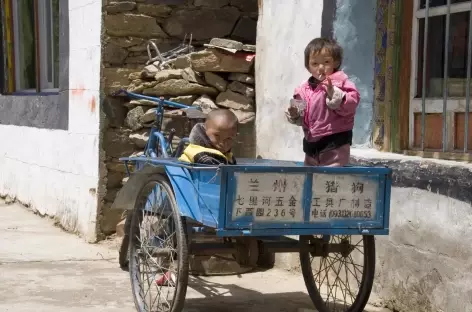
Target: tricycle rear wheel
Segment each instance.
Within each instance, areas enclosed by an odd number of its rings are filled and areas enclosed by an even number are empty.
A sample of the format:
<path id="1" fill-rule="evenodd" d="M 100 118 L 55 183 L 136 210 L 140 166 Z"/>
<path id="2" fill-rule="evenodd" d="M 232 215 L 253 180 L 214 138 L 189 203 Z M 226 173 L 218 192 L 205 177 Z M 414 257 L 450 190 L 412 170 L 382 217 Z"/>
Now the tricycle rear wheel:
<path id="1" fill-rule="evenodd" d="M 188 246 L 185 221 L 180 215 L 172 189 L 166 177 L 160 174 L 156 174 L 144 185 L 137 198 L 130 225 L 129 268 L 133 295 L 137 312 L 179 312 L 183 310 L 187 288 L 189 271 Z"/>
<path id="2" fill-rule="evenodd" d="M 301 236 L 300 240 L 307 243 L 317 244 L 320 248 L 321 256 L 319 254 L 315 255 L 309 252 L 300 252 L 301 267 L 306 286 L 311 299 L 316 308 L 320 312 L 361 312 L 365 308 L 371 293 L 375 271 L 375 241 L 374 236 L 362 236 L 357 240 L 358 236 L 332 236 L 326 235 L 321 237 L 307 236 Z M 336 253 L 328 253 L 328 244 L 336 244 L 339 246 L 347 246 L 344 251 Z M 358 284 L 353 287 L 352 282 Z M 345 280 L 341 280 L 344 276 Z"/>

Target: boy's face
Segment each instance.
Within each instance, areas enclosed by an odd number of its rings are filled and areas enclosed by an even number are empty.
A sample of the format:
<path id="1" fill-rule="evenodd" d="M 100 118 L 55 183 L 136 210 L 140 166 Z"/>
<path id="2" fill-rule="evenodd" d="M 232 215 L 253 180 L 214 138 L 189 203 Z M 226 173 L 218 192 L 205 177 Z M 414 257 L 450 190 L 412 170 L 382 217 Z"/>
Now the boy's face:
<path id="1" fill-rule="evenodd" d="M 338 65 L 331 55 L 326 49 L 322 49 L 319 53 L 311 53 L 309 61 L 309 71 L 312 75 L 312 76 L 320 81 L 322 81 L 328 76 L 332 74 Z"/>
<path id="2" fill-rule="evenodd" d="M 218 149 L 220 152 L 225 153 L 231 150 L 233 143 L 234 139 L 237 134 L 237 125 L 232 125 L 228 122 L 221 119 L 209 121 L 205 122 L 206 133 L 214 147 Z"/>

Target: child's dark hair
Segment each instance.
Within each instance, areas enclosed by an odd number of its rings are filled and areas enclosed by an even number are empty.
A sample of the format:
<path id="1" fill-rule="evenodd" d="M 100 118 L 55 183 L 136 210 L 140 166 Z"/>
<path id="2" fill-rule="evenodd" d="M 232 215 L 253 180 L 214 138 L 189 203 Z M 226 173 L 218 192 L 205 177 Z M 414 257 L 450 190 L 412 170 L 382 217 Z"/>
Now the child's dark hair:
<path id="1" fill-rule="evenodd" d="M 311 41 L 307 46 L 304 53 L 305 57 L 305 68 L 309 69 L 310 56 L 314 53 L 316 54 L 321 52 L 324 49 L 328 50 L 336 63 L 337 61 L 337 66 L 334 70 L 338 70 L 341 65 L 343 58 L 343 51 L 342 47 L 338 44 L 336 40 L 327 38 L 316 38 Z"/>

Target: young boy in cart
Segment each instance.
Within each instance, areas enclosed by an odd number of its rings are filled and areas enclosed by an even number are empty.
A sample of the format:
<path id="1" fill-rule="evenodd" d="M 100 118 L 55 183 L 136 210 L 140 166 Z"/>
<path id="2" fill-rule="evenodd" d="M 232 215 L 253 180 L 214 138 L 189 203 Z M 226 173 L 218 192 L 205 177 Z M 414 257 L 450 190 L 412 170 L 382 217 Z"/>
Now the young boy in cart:
<path id="1" fill-rule="evenodd" d="M 218 109 L 210 112 L 207 116 L 205 123 L 199 123 L 194 126 L 189 136 L 190 143 L 179 158 L 180 161 L 190 163 L 196 163 L 209 165 L 232 164 L 236 164 L 236 161 L 231 151 L 238 129 L 238 120 L 236 115 L 228 109 Z M 156 279 L 157 286 L 175 286 L 175 276 L 168 271 Z"/>
<path id="2" fill-rule="evenodd" d="M 233 112 L 227 109 L 218 109 L 210 112 L 207 116 L 205 123 L 199 123 L 194 126 L 189 137 L 190 144 L 185 149 L 179 160 L 185 162 L 211 165 L 230 164 L 236 164 L 236 161 L 231 151 L 238 129 L 238 118 Z"/>

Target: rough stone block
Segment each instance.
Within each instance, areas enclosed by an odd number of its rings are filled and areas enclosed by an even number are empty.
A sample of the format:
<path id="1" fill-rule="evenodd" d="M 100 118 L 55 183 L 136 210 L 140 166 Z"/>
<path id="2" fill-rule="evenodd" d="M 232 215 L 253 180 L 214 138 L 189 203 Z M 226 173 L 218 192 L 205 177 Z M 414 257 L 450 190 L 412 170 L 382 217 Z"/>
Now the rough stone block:
<path id="1" fill-rule="evenodd" d="M 149 131 L 141 131 L 143 132 L 135 133 L 134 133 L 130 135 L 130 139 L 137 147 L 142 149 L 145 148 L 146 145 L 149 139 Z"/>
<path id="2" fill-rule="evenodd" d="M 210 45 L 211 45 L 219 47 L 231 49 L 242 50 L 244 46 L 244 44 L 240 42 L 234 40 L 218 38 L 214 38 L 210 41 Z"/>
<path id="3" fill-rule="evenodd" d="M 251 75 L 239 73 L 231 73 L 228 78 L 228 80 L 233 81 L 237 81 L 248 84 L 254 85 L 255 83 L 255 77 Z"/>
<path id="4" fill-rule="evenodd" d="M 105 97 L 102 104 L 103 110 L 104 113 L 108 122 L 109 126 L 117 128 L 123 126 L 127 114 L 127 110 L 124 106 L 126 99 L 122 97 Z"/>
<path id="5" fill-rule="evenodd" d="M 109 95 L 121 89 L 125 89 L 129 86 L 129 81 L 128 76 L 137 70 L 125 68 L 103 68 L 102 70 L 104 82 L 105 94 Z"/>
<path id="6" fill-rule="evenodd" d="M 142 118 L 145 114 L 143 109 L 141 106 L 137 106 L 129 111 L 125 119 L 125 125 L 129 128 L 134 131 L 141 129 L 143 127 L 142 123 Z"/>
<path id="7" fill-rule="evenodd" d="M 178 69 L 167 69 L 169 70 L 164 70 L 157 72 L 154 76 L 154 80 L 158 83 L 168 80 L 173 79 L 181 79 L 182 77 L 182 70 Z"/>
<path id="8" fill-rule="evenodd" d="M 206 83 L 202 76 L 198 73 L 193 70 L 193 69 L 189 67 L 182 70 L 182 77 L 186 80 L 191 83 L 196 83 L 201 85 L 205 85 Z"/>
<path id="9" fill-rule="evenodd" d="M 132 1 L 110 1 L 106 7 L 106 11 L 111 14 L 121 13 L 124 12 L 131 11 L 136 7 L 136 3 Z"/>
<path id="10" fill-rule="evenodd" d="M 154 96 L 158 96 L 171 95 L 175 96 L 186 95 L 201 95 L 206 94 L 211 95 L 215 95 L 219 92 L 215 88 L 201 85 L 194 83 L 190 83 L 184 79 L 171 79 L 158 84 L 152 88 L 144 89 L 143 94 Z"/>
<path id="11" fill-rule="evenodd" d="M 123 172 L 112 171 L 108 171 L 107 176 L 107 188 L 110 189 L 115 188 L 119 188 L 122 186 L 122 182 L 123 178 L 127 175 Z"/>
<path id="12" fill-rule="evenodd" d="M 237 116 L 239 124 L 245 124 L 251 122 L 255 120 L 256 114 L 253 112 L 249 112 L 236 110 L 234 109 L 229 109 Z"/>
<path id="13" fill-rule="evenodd" d="M 255 88 L 252 86 L 247 85 L 238 81 L 233 81 L 228 85 L 228 89 L 246 96 L 246 97 L 250 98 L 254 98 L 255 96 Z"/>
<path id="14" fill-rule="evenodd" d="M 222 92 L 226 91 L 228 83 L 225 79 L 218 75 L 214 73 L 210 72 L 205 72 L 204 74 L 205 80 L 207 84 L 214 87 L 220 91 Z"/>
<path id="15" fill-rule="evenodd" d="M 106 166 L 108 171 L 111 172 L 109 171 L 117 172 L 126 173 L 126 168 L 124 163 L 123 162 L 115 161 L 107 161 Z M 132 171 L 132 166 L 130 166 L 130 171 Z M 134 151 L 134 144 L 132 147 Z M 111 155 L 106 155 L 109 156 Z"/>
<path id="16" fill-rule="evenodd" d="M 105 46 L 103 53 L 103 61 L 104 63 L 108 63 L 113 66 L 114 65 L 119 65 L 123 64 L 124 61 L 128 55 L 128 50 L 112 43 L 108 42 Z"/>
<path id="17" fill-rule="evenodd" d="M 135 72 L 131 73 L 128 77 L 129 80 L 132 81 L 137 79 L 141 79 L 141 73 L 142 73 L 140 70 L 139 72 Z"/>
<path id="18" fill-rule="evenodd" d="M 190 56 L 188 55 L 183 55 L 185 56 L 180 56 L 175 59 L 172 63 L 173 63 L 174 68 L 179 69 L 184 69 L 191 66 Z"/>
<path id="19" fill-rule="evenodd" d="M 190 95 L 188 96 L 183 96 L 171 97 L 169 100 L 169 101 L 181 104 L 188 105 L 192 105 L 194 101 L 198 98 L 198 95 Z"/>
<path id="20" fill-rule="evenodd" d="M 227 53 L 217 49 L 207 49 L 200 52 L 194 53 L 191 54 L 191 63 L 194 70 L 201 72 L 224 72 L 247 73 L 251 72 L 254 62 L 254 58 L 249 54 L 241 52 L 233 53 Z"/>
<path id="21" fill-rule="evenodd" d="M 230 0 L 231 7 L 232 6 L 236 7 L 240 10 L 244 12 L 258 12 L 258 1 L 254 0 Z"/>
<path id="22" fill-rule="evenodd" d="M 239 19 L 240 13 L 238 9 L 234 7 L 225 7 L 220 9 L 205 8 L 195 11 L 196 10 L 183 9 L 175 10 L 172 14 L 166 21 L 163 26 L 166 33 L 173 37 L 184 38 L 186 33 L 193 33 L 193 40 L 207 40 L 216 37 L 225 37 L 229 35 L 233 29 L 236 22 Z"/>
<path id="23" fill-rule="evenodd" d="M 155 76 L 159 71 L 159 70 L 155 65 L 151 64 L 146 66 L 145 66 L 141 74 L 142 77 L 145 78 L 154 78 Z"/>
<path id="24" fill-rule="evenodd" d="M 107 33 L 111 36 L 126 37 L 128 36 L 142 38 L 167 38 L 167 35 L 157 23 L 156 18 L 138 14 L 124 13 L 126 14 L 106 15 L 104 19 L 104 25 Z"/>
<path id="25" fill-rule="evenodd" d="M 157 108 L 152 108 L 148 110 L 141 116 L 140 117 L 140 122 L 143 124 L 152 122 L 156 121 Z"/>
<path id="26" fill-rule="evenodd" d="M 171 13 L 173 9 L 169 6 L 164 4 L 138 4 L 137 7 L 137 11 L 140 13 L 151 16 L 159 18 L 164 18 L 168 17 Z"/>
<path id="27" fill-rule="evenodd" d="M 130 131 L 124 130 L 118 130 L 110 129 L 105 132 L 103 143 L 103 149 L 107 157 L 119 158 L 128 156 L 135 151 L 135 145 L 130 141 L 129 137 Z M 108 163 L 106 167 L 110 170 L 118 171 L 118 167 L 108 166 Z M 122 166 L 122 172 L 126 172 L 123 164 Z"/>
<path id="28" fill-rule="evenodd" d="M 141 93 L 144 91 L 143 90 L 154 87 L 159 82 L 155 81 L 145 81 L 141 79 L 137 79 L 128 84 L 127 91 L 137 93 Z"/>
<path id="29" fill-rule="evenodd" d="M 225 6 L 229 4 L 229 0 L 195 0 L 194 5 L 198 7 L 202 7 L 201 6 L 205 7 L 216 8 L 220 8 Z"/>
<path id="30" fill-rule="evenodd" d="M 227 91 L 220 93 L 216 99 L 216 104 L 223 107 L 237 110 L 253 112 L 254 110 L 254 101 L 246 96 L 234 92 L 228 89 Z"/>
<path id="31" fill-rule="evenodd" d="M 205 95 L 204 95 L 199 98 L 193 103 L 193 106 L 196 106 L 201 107 L 204 114 L 207 114 L 213 110 L 218 109 L 218 107 L 215 103 L 209 96 Z"/>
<path id="32" fill-rule="evenodd" d="M 121 219 L 122 211 L 113 209 L 111 209 L 111 203 L 106 203 L 102 209 L 100 219 L 100 228 L 101 232 L 105 235 L 110 235 L 114 233 L 115 233 L 117 223 L 119 223 Z"/>
<path id="33" fill-rule="evenodd" d="M 109 37 L 109 42 L 120 47 L 124 48 L 128 48 L 133 46 L 140 45 L 145 43 L 145 39 L 141 38 L 133 37 Z"/>

